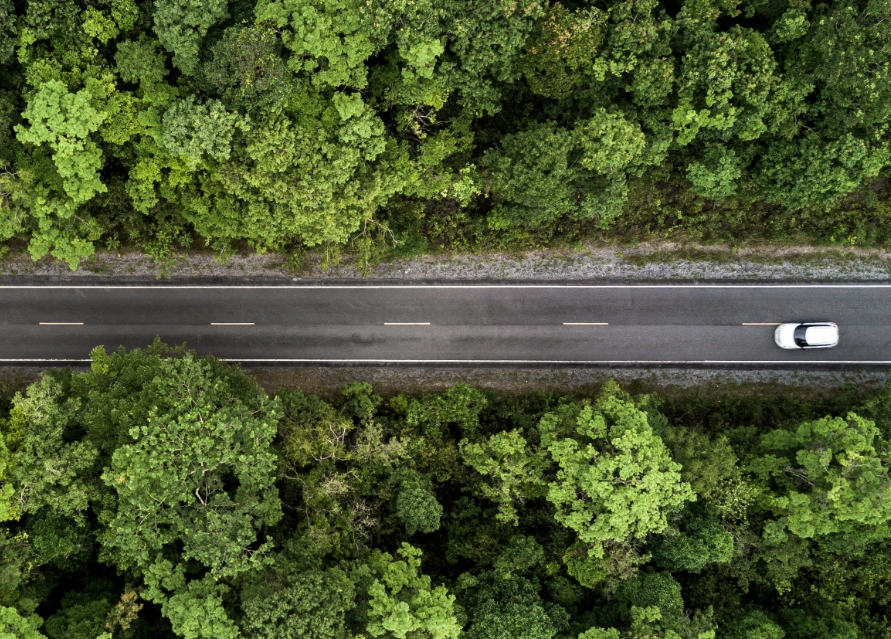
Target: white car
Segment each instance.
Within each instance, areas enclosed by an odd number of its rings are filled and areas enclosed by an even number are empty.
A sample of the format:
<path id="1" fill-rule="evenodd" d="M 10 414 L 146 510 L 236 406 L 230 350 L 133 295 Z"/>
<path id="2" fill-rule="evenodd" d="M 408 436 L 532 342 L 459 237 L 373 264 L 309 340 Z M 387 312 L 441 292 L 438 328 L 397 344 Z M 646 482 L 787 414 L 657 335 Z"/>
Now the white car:
<path id="1" fill-rule="evenodd" d="M 831 322 L 813 322 L 811 323 L 786 323 L 779 325 L 775 331 L 775 341 L 778 346 L 785 349 L 831 348 L 837 346 L 839 339 L 839 333 L 838 326 Z"/>

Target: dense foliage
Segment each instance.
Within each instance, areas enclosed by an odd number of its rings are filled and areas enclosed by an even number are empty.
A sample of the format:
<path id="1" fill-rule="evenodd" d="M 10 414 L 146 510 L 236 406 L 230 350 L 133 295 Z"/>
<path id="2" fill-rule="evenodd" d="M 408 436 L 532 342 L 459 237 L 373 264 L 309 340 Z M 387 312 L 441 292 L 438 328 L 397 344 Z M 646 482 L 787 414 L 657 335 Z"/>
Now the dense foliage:
<path id="1" fill-rule="evenodd" d="M 458 384 L 440 395 L 379 397 L 367 383 L 348 383 L 334 402 L 288 390 L 270 398 L 237 368 L 158 344 L 144 352 L 108 354 L 97 348 L 90 372 L 51 371 L 12 399 L 0 426 L 0 637 L 66 639 L 185 638 L 368 639 L 890 639 L 891 621 L 891 389 L 860 399 L 747 398 L 665 399 L 631 394 L 610 381 L 595 397 L 497 397 Z"/>
<path id="2" fill-rule="evenodd" d="M 576 237 L 611 228 L 634 234 L 676 228 L 731 235 L 807 232 L 822 239 L 853 242 L 883 241 L 891 237 L 884 200 L 876 201 L 891 161 L 888 126 L 891 121 L 891 0 L 603 0 L 201 0 L 0 0 L 0 241 L 22 241 L 35 259 L 49 253 L 73 265 L 99 248 L 137 244 L 161 258 L 175 246 L 208 245 L 224 253 L 240 247 L 300 253 L 305 247 L 350 245 L 367 256 L 387 245 L 415 251 L 434 243 L 494 241 L 511 244 Z"/>

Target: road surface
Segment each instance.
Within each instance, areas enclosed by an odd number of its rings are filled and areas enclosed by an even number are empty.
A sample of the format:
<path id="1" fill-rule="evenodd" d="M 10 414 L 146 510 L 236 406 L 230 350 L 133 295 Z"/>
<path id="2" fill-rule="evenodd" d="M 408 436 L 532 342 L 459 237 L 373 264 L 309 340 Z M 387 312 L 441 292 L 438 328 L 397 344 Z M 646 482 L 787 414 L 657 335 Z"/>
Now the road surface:
<path id="1" fill-rule="evenodd" d="M 88 362 L 90 349 L 99 344 L 109 349 L 146 347 L 155 338 L 249 365 L 537 365 L 563 366 L 626 365 L 640 366 L 709 365 L 891 366 L 891 285 L 742 285 L 738 284 L 632 285 L 523 284 L 519 285 L 404 285 L 182 286 L 173 284 L 136 286 L 0 286 L 0 364 Z M 840 326 L 840 345 L 832 350 L 783 351 L 773 343 L 774 324 L 784 321 L 834 321 Z"/>

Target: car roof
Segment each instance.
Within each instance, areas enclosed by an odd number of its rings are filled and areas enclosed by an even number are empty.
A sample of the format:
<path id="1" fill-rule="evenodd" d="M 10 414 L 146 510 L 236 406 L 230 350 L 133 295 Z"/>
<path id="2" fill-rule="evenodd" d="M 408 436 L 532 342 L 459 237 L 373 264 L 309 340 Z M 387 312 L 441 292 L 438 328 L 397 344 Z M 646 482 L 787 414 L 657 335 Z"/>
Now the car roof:
<path id="1" fill-rule="evenodd" d="M 832 344 L 836 342 L 838 338 L 838 332 L 836 327 L 827 325 L 820 325 L 816 326 L 806 326 L 805 339 L 809 345 L 817 345 Z"/>

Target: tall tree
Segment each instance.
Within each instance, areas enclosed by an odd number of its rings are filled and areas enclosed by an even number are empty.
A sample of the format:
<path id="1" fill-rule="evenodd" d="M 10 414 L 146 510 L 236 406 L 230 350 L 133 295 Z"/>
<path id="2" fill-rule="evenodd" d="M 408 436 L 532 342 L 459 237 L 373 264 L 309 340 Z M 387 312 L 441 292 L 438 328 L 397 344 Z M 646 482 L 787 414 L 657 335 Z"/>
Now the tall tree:
<path id="1" fill-rule="evenodd" d="M 555 507 L 557 521 L 576 532 L 580 541 L 588 546 L 591 557 L 602 557 L 604 541 L 622 542 L 629 538 L 643 539 L 647 534 L 661 532 L 668 526 L 666 514 L 695 499 L 689 485 L 681 480 L 679 465 L 673 462 L 666 447 L 648 424 L 647 413 L 623 397 L 615 384 L 607 386 L 595 405 L 566 405 L 561 412 L 545 414 L 539 424 L 542 445 L 559 468 L 554 481 L 550 483 L 547 498 Z"/>

